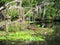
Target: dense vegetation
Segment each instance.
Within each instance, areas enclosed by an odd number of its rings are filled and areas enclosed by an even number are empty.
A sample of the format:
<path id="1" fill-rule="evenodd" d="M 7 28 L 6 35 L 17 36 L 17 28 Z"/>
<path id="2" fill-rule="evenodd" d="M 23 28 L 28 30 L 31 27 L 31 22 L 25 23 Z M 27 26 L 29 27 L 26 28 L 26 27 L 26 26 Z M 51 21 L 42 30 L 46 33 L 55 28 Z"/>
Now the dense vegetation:
<path id="1" fill-rule="evenodd" d="M 18 1 L 16 5 L 16 2 L 13 2 L 13 3 L 6 6 L 7 3 L 14 1 L 15 0 L 0 0 L 0 9 L 1 9 L 2 5 L 4 8 L 5 9 L 1 10 L 0 11 L 0 45 L 5 45 L 3 44 L 10 45 L 28 45 L 29 42 L 29 45 L 35 45 L 36 44 L 37 45 L 41 45 L 39 44 L 44 45 L 60 45 L 60 0 L 22 0 L 22 4 L 20 5 Z M 10 8 L 13 6 L 17 6 L 17 7 L 21 6 L 22 8 L 20 9 L 24 10 L 22 11 L 18 8 L 13 7 L 15 8 Z M 31 12 L 27 14 L 27 11 L 28 13 L 31 8 L 32 11 Z M 25 16 L 21 16 L 22 13 L 23 11 L 24 14 L 23 15 Z M 20 44 L 22 43 L 28 43 L 26 44 Z M 20 10 L 21 12 L 21 13 L 19 12 Z M 23 20 L 18 20 L 21 19 Z M 33 42 L 34 44 L 32 44 Z M 1 26 L 2 25 L 4 26 Z M 35 42 L 37 43 L 34 43 Z"/>

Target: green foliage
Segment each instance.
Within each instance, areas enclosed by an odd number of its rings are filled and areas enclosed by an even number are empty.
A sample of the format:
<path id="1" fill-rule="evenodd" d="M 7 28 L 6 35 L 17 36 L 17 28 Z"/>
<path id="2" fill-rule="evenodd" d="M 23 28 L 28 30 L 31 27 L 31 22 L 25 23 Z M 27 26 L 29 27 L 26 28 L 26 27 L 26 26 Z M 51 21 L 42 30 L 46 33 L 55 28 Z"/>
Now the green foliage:
<path id="1" fill-rule="evenodd" d="M 0 0 L 0 6 L 2 6 L 6 3 L 14 0 Z"/>
<path id="2" fill-rule="evenodd" d="M 14 32 L 22 30 L 21 29 L 20 23 L 16 23 L 8 26 L 8 31 L 10 32 Z"/>
<path id="3" fill-rule="evenodd" d="M 25 32 L 22 32 L 10 33 L 9 34 L 6 39 L 6 35 L 5 38 L 3 35 L 0 39 L 5 39 L 14 41 L 12 40 L 18 40 L 19 39 L 21 41 L 44 41 L 44 37 L 43 39 L 42 36 L 37 36 L 39 35 L 35 36 L 32 36 L 32 35 L 27 32 L 29 31 Z M 33 32 L 33 31 L 32 30 L 32 32 Z"/>
<path id="4" fill-rule="evenodd" d="M 37 28 L 40 28 L 41 25 L 36 25 Z"/>
<path id="5" fill-rule="evenodd" d="M 9 35 L 8 35 L 3 36 L 5 35 L 1 36 L 0 35 L 0 39 L 4 40 L 2 39 L 9 40 L 13 40 L 11 41 L 15 40 L 19 40 L 18 39 L 22 41 L 44 41 L 44 37 L 43 39 L 41 35 L 31 35 L 36 33 L 35 32 L 31 30 L 31 32 L 27 30 L 28 31 L 18 31 L 14 33 L 10 32 Z"/>
<path id="6" fill-rule="evenodd" d="M 35 6 L 37 4 L 42 2 L 44 0 L 21 0 L 23 1 L 22 6 L 23 4 L 23 7 Z"/>
<path id="7" fill-rule="evenodd" d="M 7 2 L 14 1 L 12 0 L 0 0 L 0 3 Z"/>
<path id="8" fill-rule="evenodd" d="M 12 9 L 8 11 L 8 15 L 12 17 L 12 20 L 18 19 L 19 11 L 16 9 Z"/>
<path id="9" fill-rule="evenodd" d="M 8 14 L 13 17 L 17 17 L 19 13 L 17 9 L 12 9 L 10 10 L 9 10 Z"/>
<path id="10" fill-rule="evenodd" d="M 3 0 L 6 2 L 10 2 L 14 0 L 12 0 Z"/>
<path id="11" fill-rule="evenodd" d="M 0 34 L 0 39 L 6 39 L 7 40 L 8 39 L 8 40 L 17 40 L 18 38 L 19 40 L 23 40 L 24 41 L 24 40 L 27 40 L 27 41 L 44 41 L 44 36 L 46 41 L 52 45 L 59 45 L 60 43 L 58 43 L 58 42 L 60 42 L 60 30 L 59 29 L 60 27 L 59 28 L 55 28 L 54 30 L 50 29 L 49 28 L 47 29 L 45 28 L 41 30 L 40 25 L 38 25 L 36 27 L 39 28 L 37 30 L 39 30 L 39 31 L 35 31 L 35 32 L 34 31 L 31 31 L 29 30 L 29 31 L 24 31 L 24 32 L 22 32 L 20 31 L 21 30 L 20 24 L 19 23 L 13 24 L 8 26 L 8 30 L 10 32 L 8 36 L 5 35 L 1 35 L 2 33 L 0 32 L 1 34 Z M 45 15 L 46 17 L 45 18 L 52 18 L 58 15 L 58 13 L 57 12 L 59 12 L 60 6 L 59 6 L 60 5 L 60 1 L 58 0 L 56 2 L 53 2 L 54 0 L 48 0 L 49 3 L 51 3 L 48 6 L 45 6 L 46 9 L 48 10 L 47 10 Z M 23 7 L 34 7 L 36 4 L 42 4 L 42 2 L 43 0 L 23 0 L 22 5 Z M 9 16 L 11 16 L 12 17 L 12 19 L 16 19 L 18 17 L 19 13 L 18 10 L 13 8 L 13 9 L 11 9 L 7 13 L 9 14 Z M 0 0 L 0 6 L 2 6 L 1 4 L 4 4 L 13 0 Z M 44 10 L 43 9 L 44 9 L 44 7 L 42 7 L 42 13 L 40 14 L 40 11 L 39 14 L 38 14 L 39 16 L 36 17 L 40 19 L 40 18 L 43 18 L 43 12 Z M 33 17 L 32 14 L 30 13 L 26 15 L 27 17 Z M 46 22 L 52 22 L 52 20 L 43 20 L 43 22 L 46 21 Z M 29 9 L 25 9 L 25 14 L 29 11 L 30 8 Z M 32 35 L 38 33 L 37 35 Z M 42 15 L 41 17 L 39 17 L 40 15 Z M 33 23 L 33 21 L 29 23 Z M 15 3 L 11 5 L 14 5 Z M 54 32 L 52 33 L 52 32 Z M 47 1 L 47 0 L 46 0 Z M 57 18 L 58 19 L 58 18 Z M 55 24 L 54 24 L 55 25 Z M 20 31 L 20 32 L 19 32 Z M 12 32 L 13 32 L 13 33 Z M 15 33 L 14 33 L 15 32 Z M 7 38 L 6 38 L 7 37 Z M 57 43 L 56 43 L 57 42 Z"/>
<path id="12" fill-rule="evenodd" d="M 47 8 L 47 13 L 46 14 L 48 18 L 51 17 L 53 17 L 57 15 L 57 9 L 53 7 L 52 6 L 54 5 L 49 5 Z"/>

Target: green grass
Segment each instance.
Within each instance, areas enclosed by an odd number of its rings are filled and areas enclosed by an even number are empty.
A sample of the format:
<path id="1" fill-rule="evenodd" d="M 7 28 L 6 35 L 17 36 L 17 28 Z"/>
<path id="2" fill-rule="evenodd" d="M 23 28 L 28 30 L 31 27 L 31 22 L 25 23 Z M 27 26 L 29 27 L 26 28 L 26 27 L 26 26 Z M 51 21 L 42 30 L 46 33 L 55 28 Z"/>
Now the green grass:
<path id="1" fill-rule="evenodd" d="M 42 36 L 38 36 L 34 35 L 33 37 L 33 34 L 34 32 L 29 33 L 31 32 L 18 32 L 14 33 L 10 32 L 9 35 L 6 35 L 0 36 L 0 39 L 5 40 L 3 39 L 8 40 L 18 40 L 25 41 L 23 40 L 28 41 L 39 41 L 39 40 L 43 41 L 44 39 L 43 40 Z"/>
<path id="2" fill-rule="evenodd" d="M 43 36 L 44 35 L 44 32 L 48 32 L 50 34 L 52 32 L 53 32 L 52 29 L 50 29 L 51 31 L 48 31 L 47 29 L 44 28 L 43 30 L 36 30 L 36 31 L 33 31 L 33 30 L 26 30 L 26 31 L 9 32 L 9 35 L 6 35 L 6 32 L 3 32 L 3 35 L 2 32 L 0 31 L 1 33 L 0 34 L 1 36 L 0 36 L 0 40 L 14 40 L 15 41 L 15 40 L 20 40 L 20 41 L 44 41 L 45 39 L 44 38 L 46 38 Z M 42 33 L 43 35 L 41 35 Z M 45 30 L 44 30 L 45 29 Z M 2 35 L 1 34 L 2 34 Z"/>
<path id="3" fill-rule="evenodd" d="M 38 36 L 34 35 L 33 37 L 33 34 L 34 32 L 29 33 L 31 32 L 17 32 L 15 33 L 10 33 L 8 37 L 9 40 L 18 40 L 19 39 L 25 41 L 23 40 L 28 41 L 39 41 L 39 40 L 43 41 L 44 39 L 43 40 L 42 36 Z"/>
<path id="4" fill-rule="evenodd" d="M 35 28 L 37 29 L 35 30 L 29 30 L 25 29 L 24 31 L 21 31 L 20 27 L 20 23 L 14 23 L 16 24 L 12 24 L 7 27 L 9 32 L 9 33 L 2 31 L 0 31 L 0 40 L 15 40 L 28 41 L 44 41 L 45 36 L 44 38 L 45 32 L 46 32 L 50 35 L 53 31 L 53 29 L 45 28 L 40 28 L 39 26 Z M 26 24 L 28 23 L 27 21 Z"/>

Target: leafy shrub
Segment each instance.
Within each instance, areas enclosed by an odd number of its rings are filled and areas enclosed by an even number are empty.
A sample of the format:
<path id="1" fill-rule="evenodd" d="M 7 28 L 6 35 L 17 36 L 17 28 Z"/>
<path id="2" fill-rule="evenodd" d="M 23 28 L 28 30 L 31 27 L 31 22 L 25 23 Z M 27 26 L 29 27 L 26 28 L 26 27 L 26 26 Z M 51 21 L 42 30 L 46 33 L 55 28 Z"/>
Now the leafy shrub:
<path id="1" fill-rule="evenodd" d="M 21 30 L 20 23 L 14 23 L 16 24 L 9 25 L 8 28 L 9 32 L 13 32 L 20 31 Z"/>
<path id="2" fill-rule="evenodd" d="M 11 16 L 13 20 L 18 18 L 19 12 L 17 9 L 12 9 L 8 11 L 9 16 Z"/>

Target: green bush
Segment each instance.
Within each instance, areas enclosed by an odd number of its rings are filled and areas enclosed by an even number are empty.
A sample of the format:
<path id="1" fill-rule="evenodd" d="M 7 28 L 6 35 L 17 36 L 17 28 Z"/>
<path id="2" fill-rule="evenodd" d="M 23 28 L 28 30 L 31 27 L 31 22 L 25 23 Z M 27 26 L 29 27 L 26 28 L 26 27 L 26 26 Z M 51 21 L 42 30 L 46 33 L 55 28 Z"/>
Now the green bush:
<path id="1" fill-rule="evenodd" d="M 18 18 L 19 12 L 17 9 L 12 9 L 8 11 L 9 16 L 13 17 L 12 18 L 12 20 L 14 20 Z"/>
<path id="2" fill-rule="evenodd" d="M 16 24 L 9 25 L 8 28 L 9 32 L 13 32 L 20 31 L 21 30 L 20 23 L 14 23 Z"/>

